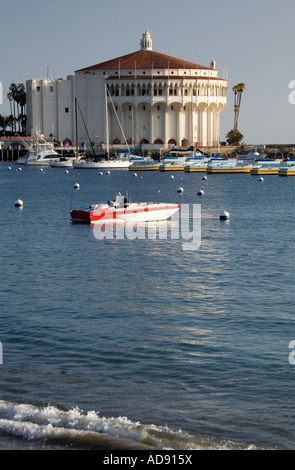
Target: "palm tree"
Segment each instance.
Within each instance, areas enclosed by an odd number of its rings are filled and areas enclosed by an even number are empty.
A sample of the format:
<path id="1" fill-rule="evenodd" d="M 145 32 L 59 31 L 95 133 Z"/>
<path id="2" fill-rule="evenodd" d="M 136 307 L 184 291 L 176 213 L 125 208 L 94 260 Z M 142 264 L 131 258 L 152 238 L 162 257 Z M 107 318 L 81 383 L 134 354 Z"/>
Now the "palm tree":
<path id="1" fill-rule="evenodd" d="M 243 139 L 244 136 L 236 129 L 233 129 L 229 131 L 226 136 L 226 140 L 229 145 L 239 145 Z"/>
<path id="2" fill-rule="evenodd" d="M 9 88 L 9 92 L 8 92 L 7 96 L 10 102 L 10 106 L 11 114 L 13 114 L 14 119 L 14 123 L 19 122 L 19 132 L 21 126 L 23 132 L 23 125 L 25 116 L 24 111 L 26 101 L 25 84 L 18 84 L 12 83 Z M 16 123 L 14 126 L 14 131 L 16 131 Z"/>
<path id="3" fill-rule="evenodd" d="M 240 106 L 242 94 L 245 88 L 245 83 L 239 83 L 232 88 L 232 89 L 234 93 L 234 130 L 237 130 L 238 128 L 238 120 L 240 108 Z"/>
<path id="4" fill-rule="evenodd" d="M 13 129 L 14 120 L 13 115 L 5 116 L 0 114 L 0 128 L 4 129 L 3 130 L 3 132 L 4 136 L 7 128 L 7 127 L 11 127 L 9 128 Z"/>
<path id="5" fill-rule="evenodd" d="M 16 111 L 15 106 L 16 102 L 15 100 L 17 88 L 17 84 L 13 83 L 9 86 L 9 91 L 7 95 L 7 99 L 8 98 L 10 103 L 10 107 L 11 115 L 13 115 L 14 119 L 16 119 Z M 15 132 L 16 131 L 15 127 L 14 129 L 11 129 Z"/>

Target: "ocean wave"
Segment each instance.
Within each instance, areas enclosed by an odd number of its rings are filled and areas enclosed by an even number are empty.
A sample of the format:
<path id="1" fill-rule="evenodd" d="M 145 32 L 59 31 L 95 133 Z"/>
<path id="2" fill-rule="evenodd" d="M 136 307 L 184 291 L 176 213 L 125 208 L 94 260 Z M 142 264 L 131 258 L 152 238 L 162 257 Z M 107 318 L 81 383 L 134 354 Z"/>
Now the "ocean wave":
<path id="1" fill-rule="evenodd" d="M 190 450 L 218 450 L 243 449 L 247 448 L 228 441 L 219 442 L 209 436 L 192 436 L 180 430 L 174 431 L 165 426 L 159 426 L 151 424 L 144 424 L 121 416 L 117 417 L 102 417 L 95 411 L 89 411 L 85 412 L 78 407 L 66 410 L 51 405 L 45 406 L 38 406 L 31 404 L 18 404 L 0 400 L 0 432 L 10 436 L 32 442 L 37 441 L 67 447 L 94 449 L 135 449 Z"/>

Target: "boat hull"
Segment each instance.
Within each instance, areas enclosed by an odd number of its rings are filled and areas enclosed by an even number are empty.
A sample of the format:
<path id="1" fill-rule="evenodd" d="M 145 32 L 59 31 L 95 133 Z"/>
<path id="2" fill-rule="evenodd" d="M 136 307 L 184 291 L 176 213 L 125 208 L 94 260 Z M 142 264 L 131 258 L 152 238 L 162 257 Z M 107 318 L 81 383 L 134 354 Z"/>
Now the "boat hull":
<path id="1" fill-rule="evenodd" d="M 253 175 L 278 175 L 278 169 L 253 169 L 249 172 Z"/>
<path id="2" fill-rule="evenodd" d="M 229 168 L 207 168 L 207 173 L 246 173 L 250 173 L 250 172 L 252 168 L 248 167 L 243 168 L 243 167 L 238 168 L 232 167 L 233 168 L 227 167 Z"/>
<path id="3" fill-rule="evenodd" d="M 130 166 L 132 162 L 126 161 L 106 161 L 104 162 L 76 162 L 73 164 L 73 168 L 78 169 L 122 169 L 126 168 L 127 170 Z"/>
<path id="4" fill-rule="evenodd" d="M 207 165 L 205 166 L 186 166 L 184 169 L 185 172 L 206 172 L 207 170 Z"/>
<path id="5" fill-rule="evenodd" d="M 295 176 L 295 168 L 291 169 L 281 169 L 278 171 L 278 175 L 281 176 Z"/>
<path id="6" fill-rule="evenodd" d="M 170 164 L 161 166 L 159 166 L 159 170 L 162 171 L 184 171 L 184 165 L 168 165 Z"/>
<path id="7" fill-rule="evenodd" d="M 27 162 L 25 164 L 29 166 L 49 166 L 52 161 L 58 161 L 54 159 L 47 159 L 49 160 L 44 159 L 40 159 L 38 160 L 27 160 Z M 59 160 L 59 157 L 58 158 Z"/>
<path id="8" fill-rule="evenodd" d="M 129 168 L 130 171 L 150 171 L 159 170 L 159 165 L 149 165 L 135 166 L 131 165 Z"/>

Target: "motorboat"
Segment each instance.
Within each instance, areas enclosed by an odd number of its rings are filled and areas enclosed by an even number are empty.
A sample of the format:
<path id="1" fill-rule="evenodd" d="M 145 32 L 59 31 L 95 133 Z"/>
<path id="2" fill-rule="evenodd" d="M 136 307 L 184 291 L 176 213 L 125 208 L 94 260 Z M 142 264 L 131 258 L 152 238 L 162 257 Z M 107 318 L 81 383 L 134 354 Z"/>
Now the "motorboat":
<path id="1" fill-rule="evenodd" d="M 242 154 L 237 156 L 238 161 L 239 160 L 248 161 L 258 161 L 263 160 L 267 157 L 265 156 L 267 155 L 261 154 L 256 150 L 254 151 L 244 155 Z"/>
<path id="2" fill-rule="evenodd" d="M 278 175 L 281 176 L 295 176 L 295 160 L 286 160 L 282 162 L 278 171 Z"/>
<path id="3" fill-rule="evenodd" d="M 44 141 L 40 141 L 35 143 L 34 147 L 28 151 L 24 158 L 26 158 L 25 164 L 27 165 L 44 166 L 48 166 L 52 161 L 56 161 L 60 160 L 60 155 L 55 150 L 52 143 Z"/>
<path id="4" fill-rule="evenodd" d="M 162 171 L 184 171 L 184 168 L 187 160 L 186 157 L 166 157 L 163 162 L 159 164 L 159 170 Z"/>
<path id="5" fill-rule="evenodd" d="M 129 170 L 134 170 L 138 171 L 145 170 L 159 170 L 159 163 L 154 160 L 155 159 L 149 158 L 144 158 L 140 159 L 137 159 L 131 160 L 131 165 L 129 166 Z"/>
<path id="6" fill-rule="evenodd" d="M 244 162 L 243 160 L 238 160 L 232 159 L 230 160 L 225 160 L 215 161 L 208 163 L 207 168 L 207 173 L 250 173 L 251 169 L 258 166 L 259 165 L 253 162 L 251 163 Z"/>
<path id="7" fill-rule="evenodd" d="M 187 172 L 206 172 L 208 163 L 209 163 L 210 159 L 211 158 L 201 158 L 199 159 L 194 160 L 196 161 L 191 161 L 187 163 L 184 167 L 184 171 Z"/>
<path id="8" fill-rule="evenodd" d="M 42 135 L 40 136 L 38 135 L 34 141 L 29 145 L 24 142 L 27 149 L 27 153 L 22 157 L 16 160 L 16 164 L 34 165 L 41 166 L 48 166 L 51 161 L 57 161 L 60 159 L 60 155 L 54 148 L 53 143 L 45 140 Z"/>
<path id="9" fill-rule="evenodd" d="M 130 202 L 128 198 L 118 192 L 115 199 L 106 203 L 95 204 L 83 209 L 75 209 L 71 211 L 71 218 L 73 222 L 91 224 L 121 221 L 121 222 L 130 221 L 142 222 L 151 221 L 158 221 L 167 219 L 177 212 L 180 208 L 180 204 L 166 203 L 142 202 L 137 203 Z"/>
<path id="10" fill-rule="evenodd" d="M 72 168 L 73 166 L 73 158 L 61 157 L 59 158 L 61 159 L 52 161 L 49 164 L 50 167 L 57 167 L 68 168 Z"/>
<path id="11" fill-rule="evenodd" d="M 268 160 L 264 160 L 266 161 L 258 161 L 258 166 L 251 169 L 250 171 L 251 175 L 278 175 L 278 171 L 280 167 L 281 163 L 281 160 L 272 160 L 274 161 Z"/>

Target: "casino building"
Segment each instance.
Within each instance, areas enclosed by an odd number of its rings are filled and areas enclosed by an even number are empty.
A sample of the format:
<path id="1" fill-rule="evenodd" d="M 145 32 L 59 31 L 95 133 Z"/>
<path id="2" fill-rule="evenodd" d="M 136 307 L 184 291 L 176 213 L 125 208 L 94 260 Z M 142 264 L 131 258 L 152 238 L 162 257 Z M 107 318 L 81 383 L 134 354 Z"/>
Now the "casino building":
<path id="1" fill-rule="evenodd" d="M 220 114 L 226 106 L 227 81 L 218 77 L 214 61 L 207 67 L 153 51 L 151 35 L 147 31 L 142 34 L 140 50 L 94 65 L 77 70 L 65 79 L 31 79 L 26 82 L 27 102 L 27 132 L 33 135 L 40 132 L 46 137 L 53 135 L 57 141 L 69 140 L 75 143 L 77 131 L 79 145 L 90 140 L 95 146 L 107 142 L 111 145 L 124 145 L 126 141 L 137 146 L 143 144 L 165 148 L 176 146 L 215 146 L 219 143 L 220 123 Z"/>

